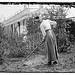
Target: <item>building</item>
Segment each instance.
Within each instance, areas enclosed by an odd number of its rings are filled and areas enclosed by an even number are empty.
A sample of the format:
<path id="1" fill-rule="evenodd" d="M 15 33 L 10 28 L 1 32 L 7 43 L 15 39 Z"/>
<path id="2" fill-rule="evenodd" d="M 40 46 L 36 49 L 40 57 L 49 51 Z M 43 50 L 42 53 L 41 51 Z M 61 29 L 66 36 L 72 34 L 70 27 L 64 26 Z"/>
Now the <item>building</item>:
<path id="1" fill-rule="evenodd" d="M 40 5 L 38 9 L 36 7 L 35 9 L 31 8 L 27 8 L 25 4 L 24 7 L 24 9 L 19 13 L 15 15 L 7 20 L 4 21 L 3 24 L 4 29 L 7 34 L 9 34 L 10 37 L 10 33 L 14 38 L 15 34 L 16 36 L 20 36 L 22 34 L 27 34 L 26 24 L 26 20 L 33 15 L 34 15 L 34 17 L 38 15 L 43 14 L 47 12 L 45 9 L 45 7 L 44 9 L 42 5 Z M 38 10 L 35 10 L 36 9 Z M 35 11 L 32 11 L 33 10 Z"/>

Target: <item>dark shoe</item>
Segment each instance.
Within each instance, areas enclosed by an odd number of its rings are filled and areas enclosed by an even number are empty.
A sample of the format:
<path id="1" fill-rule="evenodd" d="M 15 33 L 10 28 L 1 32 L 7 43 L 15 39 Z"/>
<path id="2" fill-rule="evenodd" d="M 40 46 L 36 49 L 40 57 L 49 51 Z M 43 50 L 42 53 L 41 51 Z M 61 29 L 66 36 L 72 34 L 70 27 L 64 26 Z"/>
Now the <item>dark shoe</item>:
<path id="1" fill-rule="evenodd" d="M 46 64 L 43 65 L 49 66 L 53 65 L 52 64 L 51 60 L 50 62 L 49 62 Z"/>
<path id="2" fill-rule="evenodd" d="M 52 62 L 51 61 L 46 64 L 48 65 L 52 65 Z"/>
<path id="3" fill-rule="evenodd" d="M 56 65 L 57 63 L 57 61 L 54 61 L 53 64 Z"/>

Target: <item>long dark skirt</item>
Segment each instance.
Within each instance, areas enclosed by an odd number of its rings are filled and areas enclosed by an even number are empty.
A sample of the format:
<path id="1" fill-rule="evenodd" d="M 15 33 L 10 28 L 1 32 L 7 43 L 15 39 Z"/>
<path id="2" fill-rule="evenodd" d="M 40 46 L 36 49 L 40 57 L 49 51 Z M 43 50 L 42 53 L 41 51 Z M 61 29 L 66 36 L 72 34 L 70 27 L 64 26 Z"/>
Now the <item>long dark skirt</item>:
<path id="1" fill-rule="evenodd" d="M 56 38 L 54 32 L 51 30 L 50 30 L 45 33 L 47 33 L 46 37 L 47 35 L 46 39 L 46 43 L 48 54 L 48 62 L 52 61 L 56 61 L 58 58 L 58 54 L 57 47 Z"/>

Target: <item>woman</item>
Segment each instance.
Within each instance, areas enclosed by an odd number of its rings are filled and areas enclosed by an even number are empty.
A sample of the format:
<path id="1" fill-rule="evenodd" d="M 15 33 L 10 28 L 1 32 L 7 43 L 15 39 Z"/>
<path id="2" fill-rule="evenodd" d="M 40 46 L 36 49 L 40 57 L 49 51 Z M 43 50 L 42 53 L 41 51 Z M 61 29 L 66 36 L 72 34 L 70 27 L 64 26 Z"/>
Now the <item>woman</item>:
<path id="1" fill-rule="evenodd" d="M 57 23 L 54 21 L 48 20 L 50 19 L 43 17 L 45 16 L 39 16 L 40 22 L 41 20 L 40 28 L 43 35 L 43 40 L 46 41 L 47 48 L 48 52 L 48 64 L 47 62 L 48 65 L 57 64 L 58 55 L 56 54 L 58 54 L 57 49 L 56 37 L 52 29 L 54 26 L 55 28 Z"/>

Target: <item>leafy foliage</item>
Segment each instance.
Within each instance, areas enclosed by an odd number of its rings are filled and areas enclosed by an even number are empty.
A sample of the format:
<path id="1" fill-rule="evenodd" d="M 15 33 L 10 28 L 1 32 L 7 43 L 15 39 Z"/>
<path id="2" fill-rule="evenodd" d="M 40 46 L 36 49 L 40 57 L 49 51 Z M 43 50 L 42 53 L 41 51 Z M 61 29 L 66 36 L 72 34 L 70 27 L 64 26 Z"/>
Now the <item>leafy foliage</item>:
<path id="1" fill-rule="evenodd" d="M 75 40 L 75 22 L 71 21 L 73 20 L 69 20 L 68 19 L 67 24 L 66 30 L 68 35 L 69 41 L 74 42 Z"/>
<path id="2" fill-rule="evenodd" d="M 34 21 L 36 20 L 32 17 L 30 17 L 27 21 L 27 26 L 26 26 L 28 31 L 28 35 L 31 35 L 37 33 L 39 31 L 40 31 L 39 25 L 40 27 L 40 21 L 38 20 L 39 21 Z"/>

